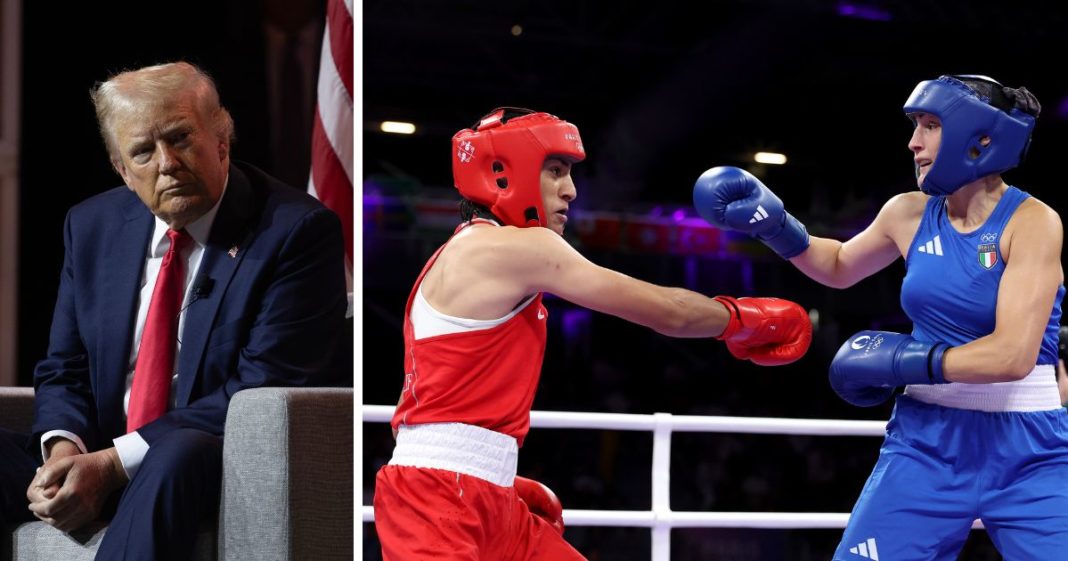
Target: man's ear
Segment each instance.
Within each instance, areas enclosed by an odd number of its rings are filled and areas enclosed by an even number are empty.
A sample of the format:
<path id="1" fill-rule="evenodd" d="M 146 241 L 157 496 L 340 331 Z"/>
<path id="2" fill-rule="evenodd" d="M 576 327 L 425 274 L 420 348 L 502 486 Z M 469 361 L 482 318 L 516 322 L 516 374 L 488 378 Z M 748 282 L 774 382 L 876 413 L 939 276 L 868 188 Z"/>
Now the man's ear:
<path id="1" fill-rule="evenodd" d="M 218 148 L 218 153 L 220 161 L 226 161 L 229 157 L 230 146 L 229 141 L 219 141 Z"/>
<path id="2" fill-rule="evenodd" d="M 128 178 L 128 174 L 127 170 L 125 166 L 122 162 L 120 158 L 112 157 L 110 161 L 113 169 L 123 180 L 129 189 L 132 191 L 133 189 L 130 182 Z"/>

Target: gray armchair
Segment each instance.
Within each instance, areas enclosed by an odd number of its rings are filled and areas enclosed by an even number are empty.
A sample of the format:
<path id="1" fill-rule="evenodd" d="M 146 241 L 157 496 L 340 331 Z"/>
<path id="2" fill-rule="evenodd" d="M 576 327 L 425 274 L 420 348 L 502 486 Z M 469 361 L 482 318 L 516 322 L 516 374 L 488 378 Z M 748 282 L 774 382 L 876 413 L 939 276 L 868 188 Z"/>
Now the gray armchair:
<path id="1" fill-rule="evenodd" d="M 242 391 L 232 397 L 227 417 L 224 442 L 222 494 L 218 520 L 206 520 L 195 548 L 194 561 L 254 561 L 353 560 L 353 393 L 351 389 L 322 388 L 262 388 Z M 2 530 L 0 561 L 91 561 L 106 528 L 68 535 L 40 522 L 29 522 Z M 28 433 L 33 416 L 33 388 L 0 388 L 0 426 Z"/>

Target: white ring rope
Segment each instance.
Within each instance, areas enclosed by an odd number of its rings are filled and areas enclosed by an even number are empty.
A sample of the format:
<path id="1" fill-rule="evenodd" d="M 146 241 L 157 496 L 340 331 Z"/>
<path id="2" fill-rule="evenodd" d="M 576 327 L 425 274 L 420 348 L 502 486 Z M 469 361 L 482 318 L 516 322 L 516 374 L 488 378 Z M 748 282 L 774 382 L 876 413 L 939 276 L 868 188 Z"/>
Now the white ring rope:
<path id="1" fill-rule="evenodd" d="M 657 415 L 666 415 L 670 420 L 671 430 L 675 432 L 703 432 L 841 436 L 884 436 L 886 422 L 879 421 L 753 417 L 705 416 L 673 415 L 660 413 L 655 415 L 548 411 L 531 411 L 531 427 L 539 428 L 603 429 L 653 432 L 657 426 Z M 363 405 L 363 418 L 365 422 L 390 422 L 395 406 Z"/>
<path id="2" fill-rule="evenodd" d="M 886 425 L 884 421 L 676 415 L 657 413 L 652 415 L 553 411 L 531 411 L 531 428 L 590 429 L 644 431 L 653 433 L 652 510 L 642 511 L 564 509 L 563 515 L 566 526 L 645 527 L 652 529 L 652 560 L 667 561 L 670 557 L 670 529 L 676 528 L 837 529 L 845 528 L 850 513 L 703 512 L 671 511 L 669 503 L 671 433 L 676 432 L 700 432 L 832 436 L 884 436 Z M 363 422 L 390 422 L 395 406 L 363 405 Z M 363 522 L 374 522 L 373 506 L 362 506 Z M 983 528 L 982 523 L 976 519 L 972 528 Z"/>

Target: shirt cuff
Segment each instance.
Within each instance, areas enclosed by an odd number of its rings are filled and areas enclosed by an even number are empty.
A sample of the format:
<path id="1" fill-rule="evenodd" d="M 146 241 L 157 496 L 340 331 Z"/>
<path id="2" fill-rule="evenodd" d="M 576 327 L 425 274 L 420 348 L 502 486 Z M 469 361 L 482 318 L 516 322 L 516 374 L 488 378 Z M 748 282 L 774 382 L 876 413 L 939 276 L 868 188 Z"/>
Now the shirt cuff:
<path id="1" fill-rule="evenodd" d="M 40 439 L 42 460 L 46 462 L 50 456 L 46 444 L 51 440 L 55 438 L 64 438 L 75 443 L 83 455 L 87 453 L 87 449 L 80 437 L 68 431 L 62 430 L 53 430 L 44 433 Z"/>
<path id="2" fill-rule="evenodd" d="M 113 441 L 118 455 L 128 479 L 132 481 L 149 449 L 149 445 L 141 436 L 138 432 L 135 431 L 114 439 Z"/>

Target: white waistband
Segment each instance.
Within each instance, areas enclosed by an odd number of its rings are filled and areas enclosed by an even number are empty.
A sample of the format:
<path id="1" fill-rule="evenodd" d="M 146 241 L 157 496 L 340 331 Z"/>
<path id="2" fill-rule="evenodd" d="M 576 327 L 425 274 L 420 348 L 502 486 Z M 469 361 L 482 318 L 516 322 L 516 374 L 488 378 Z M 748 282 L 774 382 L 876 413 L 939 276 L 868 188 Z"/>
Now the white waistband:
<path id="1" fill-rule="evenodd" d="M 1018 381 L 983 384 L 954 383 L 930 385 L 908 385 L 904 394 L 921 402 L 947 407 L 988 412 L 1030 412 L 1060 409 L 1061 404 L 1053 365 L 1038 365 L 1024 378 Z"/>
<path id="2" fill-rule="evenodd" d="M 518 447 L 515 438 L 481 427 L 458 423 L 437 423 L 407 426 L 401 425 L 398 432 L 395 449 L 389 464 L 416 467 L 442 469 L 476 477 L 507 488 L 513 485 L 517 467 Z"/>

